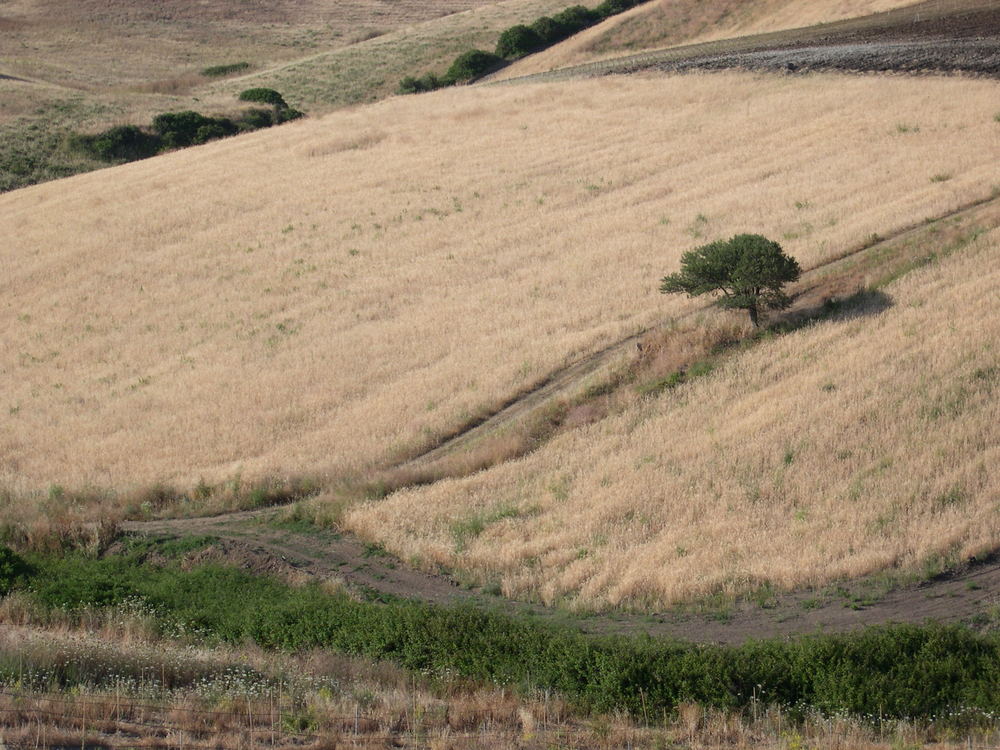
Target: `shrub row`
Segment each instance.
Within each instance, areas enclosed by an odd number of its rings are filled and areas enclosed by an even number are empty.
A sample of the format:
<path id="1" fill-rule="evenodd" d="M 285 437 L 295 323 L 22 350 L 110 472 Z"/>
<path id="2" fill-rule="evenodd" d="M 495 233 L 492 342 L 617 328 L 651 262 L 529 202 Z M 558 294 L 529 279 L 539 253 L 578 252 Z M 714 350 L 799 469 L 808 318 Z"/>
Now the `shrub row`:
<path id="1" fill-rule="evenodd" d="M 529 25 L 519 24 L 508 28 L 501 33 L 494 54 L 476 49 L 465 52 L 457 58 L 444 76 L 429 73 L 419 78 L 408 76 L 401 80 L 398 91 L 404 94 L 428 91 L 477 79 L 500 68 L 508 61 L 513 61 L 551 46 L 611 16 L 632 8 L 647 0 L 605 0 L 593 10 L 580 5 L 572 6 L 551 17 L 545 16 L 539 18 Z"/>
<path id="2" fill-rule="evenodd" d="M 280 94 L 272 89 L 247 89 L 241 93 L 240 100 L 271 105 L 271 109 L 254 108 L 244 111 L 238 118 L 210 117 L 190 110 L 157 115 L 148 130 L 134 125 L 117 126 L 96 135 L 75 135 L 72 140 L 73 145 L 94 158 L 111 162 L 126 162 L 147 158 L 166 150 L 191 146 L 243 132 L 269 127 L 302 117 L 303 113 L 288 106 Z"/>
<path id="3" fill-rule="evenodd" d="M 953 711 L 1000 711 L 1000 638 L 956 626 L 884 626 L 850 634 L 804 637 L 791 641 L 759 641 L 737 647 L 703 646 L 649 638 L 602 637 L 465 606 L 447 608 L 412 602 L 364 603 L 325 593 L 315 586 L 296 588 L 230 568 L 209 566 L 186 571 L 142 564 L 140 553 L 105 559 L 33 557 L 19 585 L 28 587 L 40 603 L 49 607 L 111 606 L 139 597 L 165 621 L 235 644 L 251 640 L 266 648 L 299 649 L 322 647 L 394 662 L 432 675 L 449 673 L 532 689 L 555 689 L 583 707 L 600 711 L 627 710 L 636 716 L 661 715 L 684 700 L 729 709 L 750 706 L 754 700 L 866 716 L 943 718 Z"/>
<path id="4" fill-rule="evenodd" d="M 208 77 L 223 77 L 250 69 L 250 64 L 246 61 L 207 67 L 201 70 L 201 75 Z"/>

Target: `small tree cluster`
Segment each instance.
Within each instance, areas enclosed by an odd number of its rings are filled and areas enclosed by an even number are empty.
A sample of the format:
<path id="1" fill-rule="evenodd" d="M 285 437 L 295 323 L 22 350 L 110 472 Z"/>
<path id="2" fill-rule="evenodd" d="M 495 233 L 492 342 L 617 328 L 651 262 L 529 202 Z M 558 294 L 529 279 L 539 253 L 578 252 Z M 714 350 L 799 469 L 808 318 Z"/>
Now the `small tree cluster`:
<path id="1" fill-rule="evenodd" d="M 605 0 L 593 10 L 581 5 L 572 6 L 550 17 L 542 16 L 529 25 L 519 24 L 508 28 L 501 33 L 494 54 L 478 50 L 471 50 L 459 56 L 444 77 L 429 73 L 419 77 L 407 76 L 401 80 L 398 91 L 404 94 L 424 92 L 477 79 L 501 67 L 506 62 L 513 61 L 551 46 L 607 18 L 637 5 L 647 0 Z"/>
<path id="2" fill-rule="evenodd" d="M 191 146 L 232 135 L 277 125 L 303 116 L 302 112 L 289 107 L 279 93 L 271 89 L 251 89 L 241 93 L 240 100 L 271 104 L 271 109 L 255 108 L 247 109 L 235 118 L 207 116 L 191 110 L 163 113 L 154 117 L 150 127 L 146 129 L 133 125 L 121 125 L 94 135 L 77 135 L 70 141 L 76 148 L 97 159 L 110 162 L 127 162 L 147 158 L 166 150 Z"/>

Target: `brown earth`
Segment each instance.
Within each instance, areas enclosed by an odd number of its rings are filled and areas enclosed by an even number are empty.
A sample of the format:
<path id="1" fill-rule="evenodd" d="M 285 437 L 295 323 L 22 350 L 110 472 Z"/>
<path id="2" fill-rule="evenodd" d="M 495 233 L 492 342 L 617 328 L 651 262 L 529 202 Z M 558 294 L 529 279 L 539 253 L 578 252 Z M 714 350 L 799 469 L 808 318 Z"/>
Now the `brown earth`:
<path id="1" fill-rule="evenodd" d="M 506 83 L 634 73 L 647 70 L 674 72 L 701 70 L 738 69 L 802 73 L 813 70 L 836 70 L 849 72 L 942 73 L 1000 77 L 1000 7 L 987 0 L 929 0 L 900 9 L 811 27 L 676 47 L 510 79 Z"/>
<path id="2" fill-rule="evenodd" d="M 221 543 L 190 562 L 223 560 L 258 573 L 272 574 L 294 582 L 311 579 L 340 581 L 351 591 L 368 599 L 412 598 L 437 604 L 467 602 L 511 613 L 570 623 L 590 633 L 646 633 L 700 642 L 736 643 L 753 638 L 779 637 L 816 632 L 833 632 L 892 622 L 962 622 L 985 627 L 1000 626 L 1000 558 L 966 563 L 945 573 L 926 571 L 921 575 L 896 573 L 814 590 L 787 592 L 761 590 L 742 602 L 721 597 L 658 613 L 585 614 L 502 599 L 483 590 L 462 586 L 454 577 L 415 570 L 382 550 L 346 533 L 281 522 L 280 511 L 272 508 L 211 517 L 126 523 L 127 532 L 173 536 L 206 535 L 217 537 Z M 847 250 L 836 259 L 806 271 L 793 291 L 794 303 L 779 322 L 793 323 L 814 317 L 825 305 L 885 281 L 964 244 L 982 232 L 1000 226 L 1000 198 L 992 198 L 886 238 Z M 581 360 L 557 374 L 536 390 L 523 395 L 483 422 L 403 466 L 413 466 L 430 463 L 466 449 L 484 437 L 533 414 L 580 388 L 580 381 L 635 350 L 647 331 Z M 865 292 L 879 302 L 884 298 L 877 292 Z"/>

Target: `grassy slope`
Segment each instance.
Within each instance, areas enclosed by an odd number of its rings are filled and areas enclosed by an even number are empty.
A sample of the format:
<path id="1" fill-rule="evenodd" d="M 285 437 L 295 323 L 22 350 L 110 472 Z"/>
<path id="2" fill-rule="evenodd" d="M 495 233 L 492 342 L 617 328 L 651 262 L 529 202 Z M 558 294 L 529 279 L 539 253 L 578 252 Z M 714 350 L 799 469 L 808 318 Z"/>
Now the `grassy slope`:
<path id="1" fill-rule="evenodd" d="M 494 76 L 497 81 L 641 51 L 677 45 L 801 27 L 865 15 L 911 4 L 914 0 L 814 0 L 806 4 L 795 0 L 724 0 L 708 3 L 697 0 L 668 0 L 661 2 L 650 2 L 617 16 L 554 47 L 516 62 Z"/>
<path id="2" fill-rule="evenodd" d="M 994 550 L 1000 533 L 997 476 L 991 469 L 1000 459 L 1000 364 L 997 357 L 1000 328 L 996 317 L 982 314 L 1000 303 L 1000 274 L 989 261 L 1000 247 L 1000 232 L 995 231 L 950 257 L 886 287 L 890 309 L 860 307 L 732 358 L 719 372 L 556 440 L 528 458 L 464 479 L 401 493 L 355 511 L 348 522 L 401 554 L 474 571 L 485 580 L 501 580 L 506 593 L 591 606 L 650 606 L 720 591 L 739 594 L 767 584 L 783 588 L 817 585 L 886 568 L 931 564 L 932 570 Z M 477 534 L 456 534 L 480 518 Z"/>
<path id="3" fill-rule="evenodd" d="M 62 484 L 126 487 L 164 480 L 183 483 L 300 471 L 351 473 L 429 440 L 532 383 L 562 363 L 691 305 L 655 295 L 656 281 L 692 243 L 750 228 L 776 236 L 808 267 L 862 240 L 989 193 L 994 175 L 979 155 L 998 136 L 989 99 L 995 83 L 836 78 L 778 79 L 726 76 L 605 81 L 504 90 L 468 89 L 389 102 L 1 197 L 0 210 L 16 235 L 4 246 L 4 378 L 0 399 L 12 429 L 0 452 L 5 483 L 25 488 Z M 901 133 L 897 126 L 902 111 L 921 131 Z M 784 127 L 774 128 L 773 111 L 796 112 Z M 740 139 L 730 138 L 733 117 L 741 118 Z"/>
<path id="4" fill-rule="evenodd" d="M 279 86 L 291 104 L 317 115 L 336 106 L 381 98 L 394 90 L 400 78 L 417 66 L 441 67 L 458 52 L 480 43 L 491 47 L 502 28 L 559 6 L 555 0 L 511 0 L 498 4 L 477 0 L 448 0 L 432 4 L 367 0 L 330 4 L 321 2 L 248 4 L 214 2 L 165 6 L 122 0 L 110 3 L 74 2 L 31 3 L 24 0 L 0 7 L 0 192 L 103 166 L 69 151 L 64 141 L 72 131 L 94 132 L 125 122 L 145 124 L 157 113 L 189 109 L 222 114 L 236 110 L 235 93 L 266 80 Z M 207 66 L 246 60 L 257 73 L 277 67 L 278 72 L 221 83 L 198 74 Z"/>
<path id="5" fill-rule="evenodd" d="M 989 82 L 815 77 L 795 79 L 725 76 L 597 81 L 550 87 L 457 90 L 389 102 L 2 196 L 0 211 L 16 233 L 3 249 L 4 377 L 0 398 L 12 428 L 0 452 L 4 482 L 26 490 L 51 484 L 127 487 L 165 480 L 183 484 L 289 472 L 352 473 L 424 443 L 535 382 L 568 360 L 692 306 L 654 294 L 657 280 L 692 243 L 750 228 L 778 237 L 808 267 L 861 241 L 988 194 L 995 176 L 980 155 L 997 136 Z M 898 130 L 901 112 L 920 132 Z M 773 111 L 795 113 L 776 128 Z M 741 121 L 740 138 L 732 138 L 732 118 Z"/>

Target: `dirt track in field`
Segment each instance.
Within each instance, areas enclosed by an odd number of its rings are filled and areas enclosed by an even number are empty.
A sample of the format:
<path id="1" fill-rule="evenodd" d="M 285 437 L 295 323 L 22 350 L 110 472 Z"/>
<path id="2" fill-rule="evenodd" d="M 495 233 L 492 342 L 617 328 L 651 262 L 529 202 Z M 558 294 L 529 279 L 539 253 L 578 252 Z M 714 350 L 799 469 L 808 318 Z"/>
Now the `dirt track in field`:
<path id="1" fill-rule="evenodd" d="M 876 579 L 848 582 L 819 590 L 760 594 L 751 601 L 710 601 L 668 611 L 640 614 L 580 614 L 502 598 L 478 589 L 464 587 L 447 575 L 414 570 L 382 550 L 346 533 L 281 524 L 274 508 L 200 518 L 125 523 L 129 532 L 173 536 L 208 535 L 218 537 L 215 556 L 256 572 L 281 575 L 291 580 L 313 579 L 341 581 L 352 592 L 369 599 L 413 598 L 437 604 L 465 602 L 514 614 L 529 614 L 539 619 L 568 623 L 592 633 L 646 633 L 699 642 L 737 643 L 753 638 L 781 637 L 814 632 L 837 632 L 889 622 L 961 622 L 1000 628 L 1000 558 L 993 558 L 941 576 L 910 582 Z M 962 243 L 975 233 L 1000 226 L 1000 197 L 980 202 L 933 222 L 927 222 L 872 245 L 851 249 L 821 266 L 807 270 L 793 292 L 795 301 L 787 316 L 810 316 L 829 299 L 844 297 L 863 287 L 870 276 L 879 278 L 921 262 L 931 245 L 938 250 Z M 518 399 L 477 426 L 410 462 L 410 466 L 429 463 L 474 444 L 477 439 L 528 415 L 579 389 L 581 380 L 633 351 L 641 336 L 633 336 L 555 373 L 544 385 Z"/>

